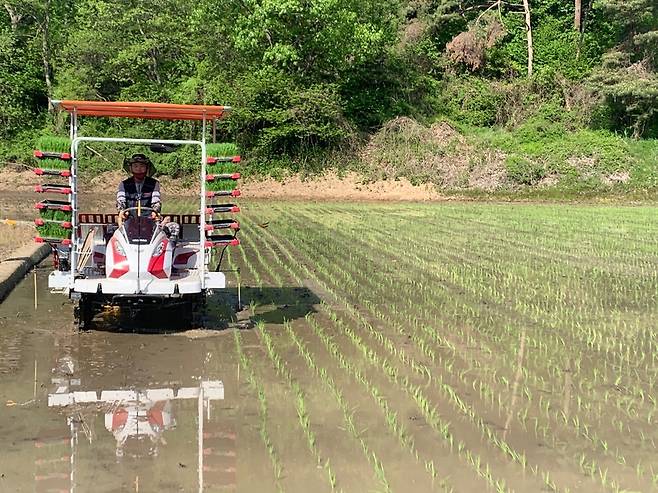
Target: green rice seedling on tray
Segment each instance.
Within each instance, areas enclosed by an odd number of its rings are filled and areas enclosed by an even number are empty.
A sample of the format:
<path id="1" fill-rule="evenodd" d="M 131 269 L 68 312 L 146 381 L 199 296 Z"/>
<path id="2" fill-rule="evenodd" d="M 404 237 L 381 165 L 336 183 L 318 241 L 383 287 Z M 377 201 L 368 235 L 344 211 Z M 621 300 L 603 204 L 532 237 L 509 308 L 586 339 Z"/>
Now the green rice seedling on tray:
<path id="1" fill-rule="evenodd" d="M 237 145 L 233 143 L 214 143 L 212 144 L 207 144 L 206 148 L 206 152 L 208 156 L 217 157 L 230 157 L 238 155 L 239 151 Z"/>
<path id="2" fill-rule="evenodd" d="M 50 158 L 46 158 L 44 159 L 39 159 L 37 162 L 37 167 L 42 169 L 55 170 L 66 170 L 70 169 L 70 161 L 63 160 Z"/>
<path id="3" fill-rule="evenodd" d="M 230 158 L 238 155 L 239 151 L 237 145 L 233 143 L 216 143 L 207 145 L 207 155 L 212 157 L 221 158 Z M 207 175 L 213 175 L 232 174 L 240 171 L 239 164 L 232 162 L 217 162 L 216 164 L 207 164 Z M 206 186 L 209 191 L 231 191 L 237 188 L 237 181 L 230 179 L 225 179 L 221 178 L 211 181 L 209 181 Z"/>
<path id="4" fill-rule="evenodd" d="M 207 165 L 207 174 L 211 174 L 215 175 L 220 174 L 224 174 L 240 172 L 240 167 L 237 163 L 222 162 L 224 163 L 219 163 L 212 165 Z"/>
<path id="5" fill-rule="evenodd" d="M 66 153 L 70 152 L 70 140 L 64 137 L 44 136 L 37 141 L 37 149 L 43 152 L 62 153 Z M 70 161 L 62 160 L 54 158 L 37 159 L 37 167 L 44 169 L 68 170 L 70 167 Z"/>
<path id="6" fill-rule="evenodd" d="M 213 181 L 208 182 L 206 186 L 208 190 L 213 191 L 229 191 L 233 190 L 237 188 L 237 181 L 230 179 L 217 179 Z"/>
<path id="7" fill-rule="evenodd" d="M 36 226 L 37 230 L 42 237 L 53 238 L 69 238 L 72 230 L 64 228 L 60 225 L 56 223 L 46 223 L 41 226 Z"/>
<path id="8" fill-rule="evenodd" d="M 58 221 L 71 221 L 72 217 L 72 211 L 67 211 L 48 209 L 39 209 L 40 217 L 45 220 Z"/>

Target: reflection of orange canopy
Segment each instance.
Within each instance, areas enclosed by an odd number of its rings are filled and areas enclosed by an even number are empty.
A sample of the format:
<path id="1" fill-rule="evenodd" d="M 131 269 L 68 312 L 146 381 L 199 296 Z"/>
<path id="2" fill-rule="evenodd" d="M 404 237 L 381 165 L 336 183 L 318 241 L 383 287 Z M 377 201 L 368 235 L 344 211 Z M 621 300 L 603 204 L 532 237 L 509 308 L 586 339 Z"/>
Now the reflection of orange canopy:
<path id="1" fill-rule="evenodd" d="M 115 117 L 140 118 L 149 119 L 172 120 L 203 120 L 204 116 L 209 120 L 221 118 L 230 111 L 230 107 L 222 106 L 191 105 L 145 102 L 115 102 L 93 101 L 53 100 L 53 105 L 66 111 L 71 112 L 75 111 L 78 116 Z"/>

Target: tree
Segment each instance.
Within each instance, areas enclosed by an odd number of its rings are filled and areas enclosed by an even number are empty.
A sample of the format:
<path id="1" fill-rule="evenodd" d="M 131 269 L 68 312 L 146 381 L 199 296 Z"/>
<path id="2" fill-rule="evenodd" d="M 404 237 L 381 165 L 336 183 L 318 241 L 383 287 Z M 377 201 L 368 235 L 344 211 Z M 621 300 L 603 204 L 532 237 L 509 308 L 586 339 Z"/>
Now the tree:
<path id="1" fill-rule="evenodd" d="M 194 38 L 190 34 L 190 23 L 193 11 L 192 3 L 179 0 L 152 0 L 135 3 L 126 1 L 88 0 L 80 4 L 75 21 L 75 29 L 66 48 L 63 52 L 60 75 L 62 79 L 58 85 L 60 96 L 95 99 L 137 98 L 159 100 L 169 100 L 171 91 L 195 70 L 192 58 Z"/>
<path id="2" fill-rule="evenodd" d="M 311 80 L 334 81 L 343 74 L 381 55 L 396 38 L 397 16 L 399 5 L 397 1 L 357 0 L 245 0 L 246 8 L 240 9 L 235 19 L 233 36 L 235 47 L 241 53 L 260 64 L 266 64 Z"/>
<path id="3" fill-rule="evenodd" d="M 525 20 L 527 35 L 528 59 L 527 69 L 528 77 L 532 77 L 533 73 L 534 54 L 534 50 L 532 29 L 531 12 L 529 2 L 529 0 L 523 0 L 523 4 L 525 16 Z"/>
<path id="4" fill-rule="evenodd" d="M 658 134 L 658 5 L 652 0 L 600 0 L 594 5 L 613 17 L 621 29 L 622 35 L 620 44 L 604 58 L 604 65 L 596 71 L 590 80 L 595 90 L 604 99 L 611 110 L 613 123 L 619 127 L 632 130 L 634 137 L 639 138 L 645 134 Z"/>

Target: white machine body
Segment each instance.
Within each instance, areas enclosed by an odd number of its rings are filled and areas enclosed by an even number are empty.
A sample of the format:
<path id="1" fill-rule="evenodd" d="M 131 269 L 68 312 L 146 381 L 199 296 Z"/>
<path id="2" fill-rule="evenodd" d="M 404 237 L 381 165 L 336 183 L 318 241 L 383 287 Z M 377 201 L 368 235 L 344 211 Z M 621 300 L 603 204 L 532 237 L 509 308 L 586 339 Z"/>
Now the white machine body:
<path id="1" fill-rule="evenodd" d="M 114 295 L 180 295 L 201 293 L 204 289 L 200 278 L 201 248 L 198 241 L 179 240 L 174 241 L 168 237 L 162 225 L 148 217 L 130 217 L 112 235 L 106 243 L 102 234 L 98 235 L 91 247 L 91 253 L 84 277 L 75 278 L 72 292 Z M 209 272 L 205 270 L 204 274 L 205 278 L 205 289 L 221 289 L 225 287 L 225 275 L 220 272 Z M 54 289 L 65 289 L 70 286 L 70 274 L 56 271 L 49 276 L 49 288 Z"/>

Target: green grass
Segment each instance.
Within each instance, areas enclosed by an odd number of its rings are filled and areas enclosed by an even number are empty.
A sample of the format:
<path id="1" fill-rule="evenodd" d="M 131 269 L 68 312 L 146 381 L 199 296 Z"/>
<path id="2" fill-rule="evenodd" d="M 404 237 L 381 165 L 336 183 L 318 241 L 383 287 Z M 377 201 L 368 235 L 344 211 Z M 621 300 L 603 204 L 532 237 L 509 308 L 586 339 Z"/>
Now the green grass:
<path id="1" fill-rule="evenodd" d="M 460 192 L 479 198 L 497 197 L 501 194 L 519 198 L 544 197 L 567 198 L 585 195 L 603 197 L 615 195 L 658 193 L 658 140 L 633 140 L 608 131 L 579 128 L 569 121 L 569 116 L 554 117 L 535 115 L 513 128 L 471 126 L 450 121 L 438 120 L 430 125 L 417 122 L 409 118 L 399 118 L 388 123 L 371 137 L 356 169 L 360 171 L 369 179 L 389 179 L 406 178 L 415 184 L 433 183 L 446 193 Z"/>
<path id="2" fill-rule="evenodd" d="M 583 191 L 590 191 L 602 195 L 616 191 L 627 192 L 641 190 L 658 189 L 658 140 L 635 140 L 623 137 L 608 131 L 587 129 L 569 130 L 562 123 L 539 119 L 532 119 L 515 129 L 462 127 L 462 131 L 480 152 L 490 149 L 500 150 L 507 155 L 505 164 L 512 185 L 536 185 L 545 177 L 556 177 L 555 188 L 566 193 Z"/>

